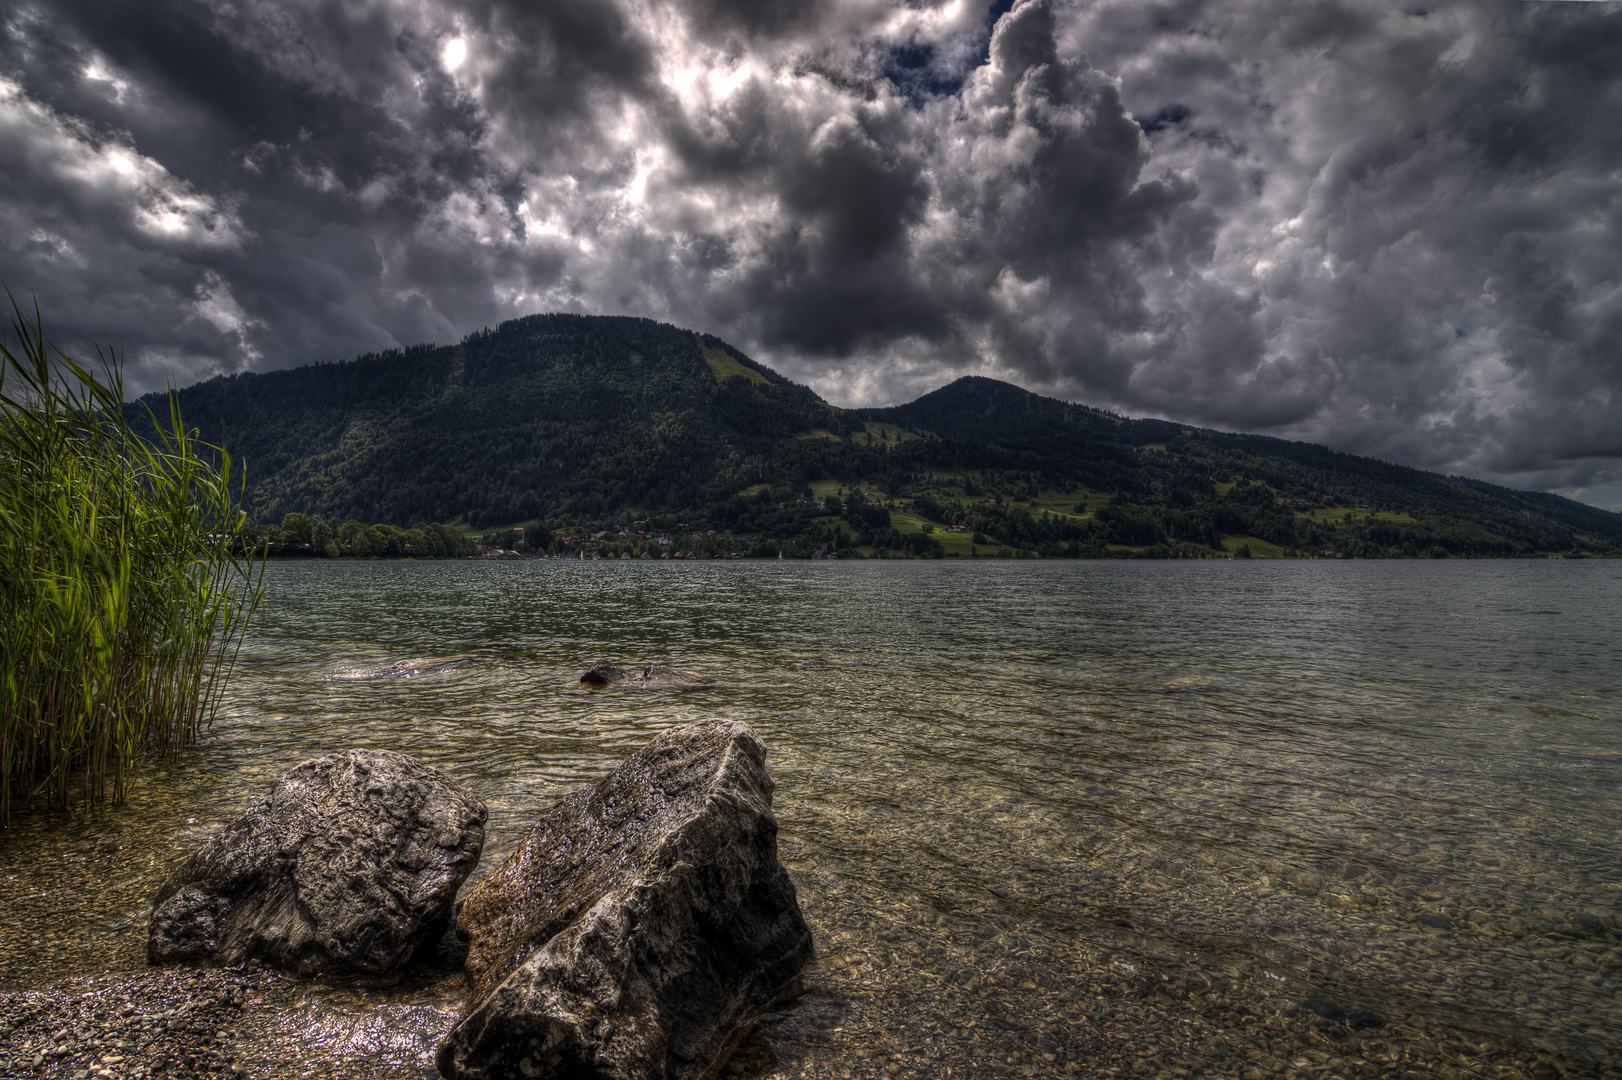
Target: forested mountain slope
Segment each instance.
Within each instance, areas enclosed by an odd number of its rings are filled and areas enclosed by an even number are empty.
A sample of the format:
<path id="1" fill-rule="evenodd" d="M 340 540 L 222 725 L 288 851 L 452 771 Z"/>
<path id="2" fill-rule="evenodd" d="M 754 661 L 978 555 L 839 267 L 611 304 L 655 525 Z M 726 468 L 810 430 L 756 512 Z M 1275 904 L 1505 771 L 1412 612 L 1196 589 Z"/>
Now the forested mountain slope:
<path id="1" fill-rule="evenodd" d="M 819 428 L 843 431 L 854 421 L 837 414 L 813 394 L 747 359 L 718 340 L 643 319 L 549 315 L 518 319 L 449 347 L 424 346 L 291 370 L 216 378 L 178 392 L 187 422 L 247 464 L 250 512 L 272 521 L 289 512 L 401 524 L 414 520 L 511 522 L 540 517 L 593 517 L 629 506 L 689 506 L 729 494 L 753 481 L 750 462 L 786 437 Z"/>
<path id="2" fill-rule="evenodd" d="M 1217 533 L 1254 535 L 1286 547 L 1329 543 L 1354 548 L 1436 547 L 1451 554 L 1502 555 L 1622 547 L 1622 516 L 1547 493 L 1517 491 L 1475 480 L 1451 477 L 1272 437 L 1217 432 L 1158 420 L 1133 420 L 1035 395 L 1011 384 L 968 376 L 902 407 L 863 411 L 864 416 L 960 439 L 971 439 L 1003 447 L 1029 463 L 1114 495 L 1115 518 L 1156 519 L 1160 538 L 1199 528 L 1207 521 Z M 1336 531 L 1314 527 L 1328 523 L 1344 526 Z"/>
<path id="3" fill-rule="evenodd" d="M 901 407 L 853 412 L 837 409 L 712 337 L 636 318 L 547 315 L 514 320 L 448 347 L 425 346 L 291 370 L 217 378 L 177 392 L 187 422 L 247 465 L 249 513 L 271 524 L 293 511 L 335 523 L 348 519 L 397 525 L 457 521 L 487 528 L 530 523 L 528 544 L 542 548 L 585 525 L 700 529 L 735 539 L 726 550 L 910 554 L 1486 556 L 1622 553 L 1622 516 L 1560 498 L 1450 478 L 1304 444 L 1123 417 L 1042 397 L 993 379 L 965 378 Z"/>

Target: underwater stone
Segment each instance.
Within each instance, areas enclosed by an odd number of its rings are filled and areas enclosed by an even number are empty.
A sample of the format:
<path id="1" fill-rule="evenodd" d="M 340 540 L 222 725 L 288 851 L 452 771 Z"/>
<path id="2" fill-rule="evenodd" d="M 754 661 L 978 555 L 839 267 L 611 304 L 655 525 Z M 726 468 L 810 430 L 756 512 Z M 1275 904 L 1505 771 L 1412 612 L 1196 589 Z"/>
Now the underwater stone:
<path id="1" fill-rule="evenodd" d="M 1593 937 L 1602 936 L 1606 931 L 1605 922 L 1598 917 L 1589 913 L 1577 913 L 1572 920 L 1577 930 L 1581 935 Z"/>
<path id="2" fill-rule="evenodd" d="M 596 689 L 623 684 L 644 689 L 655 689 L 693 687 L 705 684 L 705 678 L 698 672 L 655 665 L 644 666 L 640 675 L 617 666 L 606 660 L 597 660 L 579 676 L 579 684 Z"/>
<path id="3" fill-rule="evenodd" d="M 1376 1014 L 1362 1011 L 1349 1011 L 1322 999 L 1310 998 L 1301 1002 L 1298 1008 L 1332 1022 L 1342 1023 L 1353 1030 L 1364 1030 L 1383 1027 L 1386 1019 Z"/>
<path id="4" fill-rule="evenodd" d="M 627 671 L 605 660 L 599 660 L 590 665 L 581 675 L 579 681 L 583 684 L 593 686 L 605 686 L 624 680 L 627 676 Z"/>
<path id="5" fill-rule="evenodd" d="M 232 965 L 254 957 L 302 978 L 320 975 L 392 979 L 420 946 L 438 938 L 448 923 L 456 891 L 476 865 L 484 842 L 485 805 L 439 771 L 393 751 L 351 750 L 300 763 L 265 796 L 208 841 L 171 875 L 154 899 L 148 942 L 148 961 Z"/>
<path id="6" fill-rule="evenodd" d="M 699 1077 L 720 1066 L 757 1017 L 791 988 L 812 952 L 812 942 L 790 878 L 778 858 L 764 745 L 747 724 L 707 720 L 665 731 L 593 788 L 557 802 L 508 861 L 471 891 L 460 908 L 456 931 L 469 941 L 466 1012 L 439 1048 L 436 1065 L 448 1079 L 589 1076 L 617 1080 Z"/>

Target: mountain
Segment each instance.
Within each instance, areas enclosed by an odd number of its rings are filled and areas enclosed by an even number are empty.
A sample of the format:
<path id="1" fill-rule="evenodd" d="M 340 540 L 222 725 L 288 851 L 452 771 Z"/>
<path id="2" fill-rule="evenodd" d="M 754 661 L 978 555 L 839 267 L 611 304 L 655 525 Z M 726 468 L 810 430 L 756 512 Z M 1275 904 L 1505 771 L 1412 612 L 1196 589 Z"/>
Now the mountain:
<path id="1" fill-rule="evenodd" d="M 1151 443 L 1164 434 L 1159 421 L 1130 422 L 1106 412 L 1033 394 L 1015 385 L 988 378 L 965 376 L 908 404 L 892 408 L 863 410 L 861 414 L 956 439 L 1013 445 L 1048 445 L 1081 442 L 1120 443 L 1136 432 Z"/>
<path id="2" fill-rule="evenodd" d="M 268 525 L 294 512 L 328 522 L 326 537 L 345 519 L 396 525 L 457 521 L 484 530 L 528 523 L 531 546 L 558 546 L 554 534 L 603 525 L 623 527 L 622 546 L 652 545 L 651 533 L 683 526 L 706 536 L 706 550 L 941 554 L 1495 556 L 1622 554 L 1622 516 L 1560 498 L 1433 474 L 1300 443 L 1128 418 L 1047 398 L 995 380 L 969 377 L 894 409 L 836 409 L 717 338 L 638 318 L 536 315 L 475 334 L 454 346 L 422 346 L 284 371 L 220 377 L 176 392 L 186 421 L 247 466 L 246 509 Z"/>
<path id="3" fill-rule="evenodd" d="M 970 438 L 1011 449 L 1092 487 L 1119 492 L 1125 504 L 1154 508 L 1164 522 L 1176 521 L 1172 511 L 1201 505 L 1230 512 L 1218 531 L 1273 536 L 1281 545 L 1313 546 L 1306 521 L 1357 516 L 1336 510 L 1367 509 L 1368 528 L 1325 538 L 1397 549 L 1421 541 L 1451 554 L 1510 555 L 1588 546 L 1610 551 L 1622 546 L 1622 515 L 1546 493 L 1520 491 L 1466 478 L 1450 477 L 1335 451 L 1319 445 L 1254 435 L 1224 433 L 1158 420 L 1134 420 L 1036 395 L 1014 385 L 979 377 L 966 377 L 901 407 L 863 411 L 862 415 L 952 438 Z M 1247 501 L 1246 488 L 1265 485 L 1269 498 Z M 1231 520 L 1236 503 L 1251 507 L 1246 522 Z M 1424 521 L 1428 528 L 1403 528 Z"/>
<path id="4" fill-rule="evenodd" d="M 517 319 L 448 347 L 421 346 L 289 370 L 218 378 L 178 391 L 186 421 L 248 466 L 248 511 L 273 521 L 290 511 L 395 523 L 462 518 L 481 524 L 549 517 L 594 517 L 630 506 L 683 506 L 730 494 L 755 480 L 752 462 L 787 437 L 819 429 L 843 434 L 855 421 L 837 413 L 806 388 L 796 386 L 716 339 L 643 319 L 548 315 Z"/>

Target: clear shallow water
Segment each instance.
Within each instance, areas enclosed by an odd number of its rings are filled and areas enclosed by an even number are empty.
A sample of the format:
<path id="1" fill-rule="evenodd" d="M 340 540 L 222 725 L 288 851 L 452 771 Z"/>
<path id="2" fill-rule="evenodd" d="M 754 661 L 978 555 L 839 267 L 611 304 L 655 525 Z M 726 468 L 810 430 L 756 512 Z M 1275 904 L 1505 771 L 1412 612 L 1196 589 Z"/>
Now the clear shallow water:
<path id="1" fill-rule="evenodd" d="M 72 818 L 31 814 L 0 837 L 0 898 L 15 923 L 0 940 L 0 990 L 143 965 L 145 903 L 169 867 L 297 761 L 350 746 L 391 746 L 443 767 L 489 802 L 492 824 L 481 872 L 494 868 L 555 798 L 599 778 L 662 727 L 712 715 L 754 724 L 770 750 L 783 857 L 798 883 L 821 953 L 802 1003 L 766 1024 L 743 1060 L 759 1075 L 1146 1073 L 1246 1075 L 1539 1074 L 1622 1071 L 1622 566 L 1614 563 L 454 563 L 271 564 L 266 622 L 248 641 L 214 734 L 175 763 L 146 769 L 128 808 Z M 456 1008 L 456 975 L 428 972 L 391 997 L 314 989 L 287 1006 L 300 1027 L 410 1070 L 433 1041 L 411 1035 Z M 594 657 L 702 670 L 711 684 L 696 691 L 580 693 L 573 678 Z M 1305 1000 L 1382 1018 L 1365 1031 L 1297 1007 Z M 384 671 L 399 661 L 440 659 L 407 675 Z"/>

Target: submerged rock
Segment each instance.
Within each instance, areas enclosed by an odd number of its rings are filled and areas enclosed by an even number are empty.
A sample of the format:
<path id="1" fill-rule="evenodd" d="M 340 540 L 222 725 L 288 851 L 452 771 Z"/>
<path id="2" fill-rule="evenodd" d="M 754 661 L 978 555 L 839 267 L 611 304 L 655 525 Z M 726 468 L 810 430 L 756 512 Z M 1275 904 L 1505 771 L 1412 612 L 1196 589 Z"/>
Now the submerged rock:
<path id="1" fill-rule="evenodd" d="M 696 1078 L 719 1066 L 756 1018 L 792 985 L 812 953 L 812 941 L 787 872 L 779 862 L 764 746 L 747 724 L 707 720 L 665 731 L 592 789 L 562 799 L 544 816 L 518 850 L 465 898 L 457 922 L 458 933 L 469 941 L 466 1012 L 438 1050 L 437 1066 L 447 1078 L 590 1077 L 636 1080 Z"/>
<path id="2" fill-rule="evenodd" d="M 487 814 L 484 804 L 437 770 L 391 750 L 351 750 L 302 763 L 280 779 L 273 790 L 206 843 L 171 875 L 154 899 L 148 945 L 148 961 L 233 965 L 255 957 L 293 974 L 393 978 L 421 945 L 437 939 L 447 925 L 456 891 L 479 860 Z"/>
<path id="3" fill-rule="evenodd" d="M 643 689 L 656 689 L 703 686 L 707 680 L 699 672 L 653 665 L 644 667 L 639 675 L 604 660 L 595 662 L 581 674 L 579 681 L 582 686 L 597 689 L 618 685 Z"/>
<path id="4" fill-rule="evenodd" d="M 584 685 L 600 687 L 614 684 L 627 678 L 627 671 L 605 660 L 599 660 L 590 665 L 581 675 L 579 681 Z"/>
<path id="5" fill-rule="evenodd" d="M 1301 1002 L 1299 1006 L 1300 1010 L 1314 1014 L 1328 1021 L 1344 1024 L 1353 1030 L 1358 1031 L 1383 1027 L 1386 1021 L 1383 1017 L 1370 1012 L 1346 1010 L 1331 1002 L 1315 998 L 1310 998 Z"/>
<path id="6" fill-rule="evenodd" d="M 640 682 L 642 687 L 650 689 L 669 687 L 696 686 L 705 684 L 705 679 L 699 672 L 658 666 L 647 666 L 643 670 Z"/>

